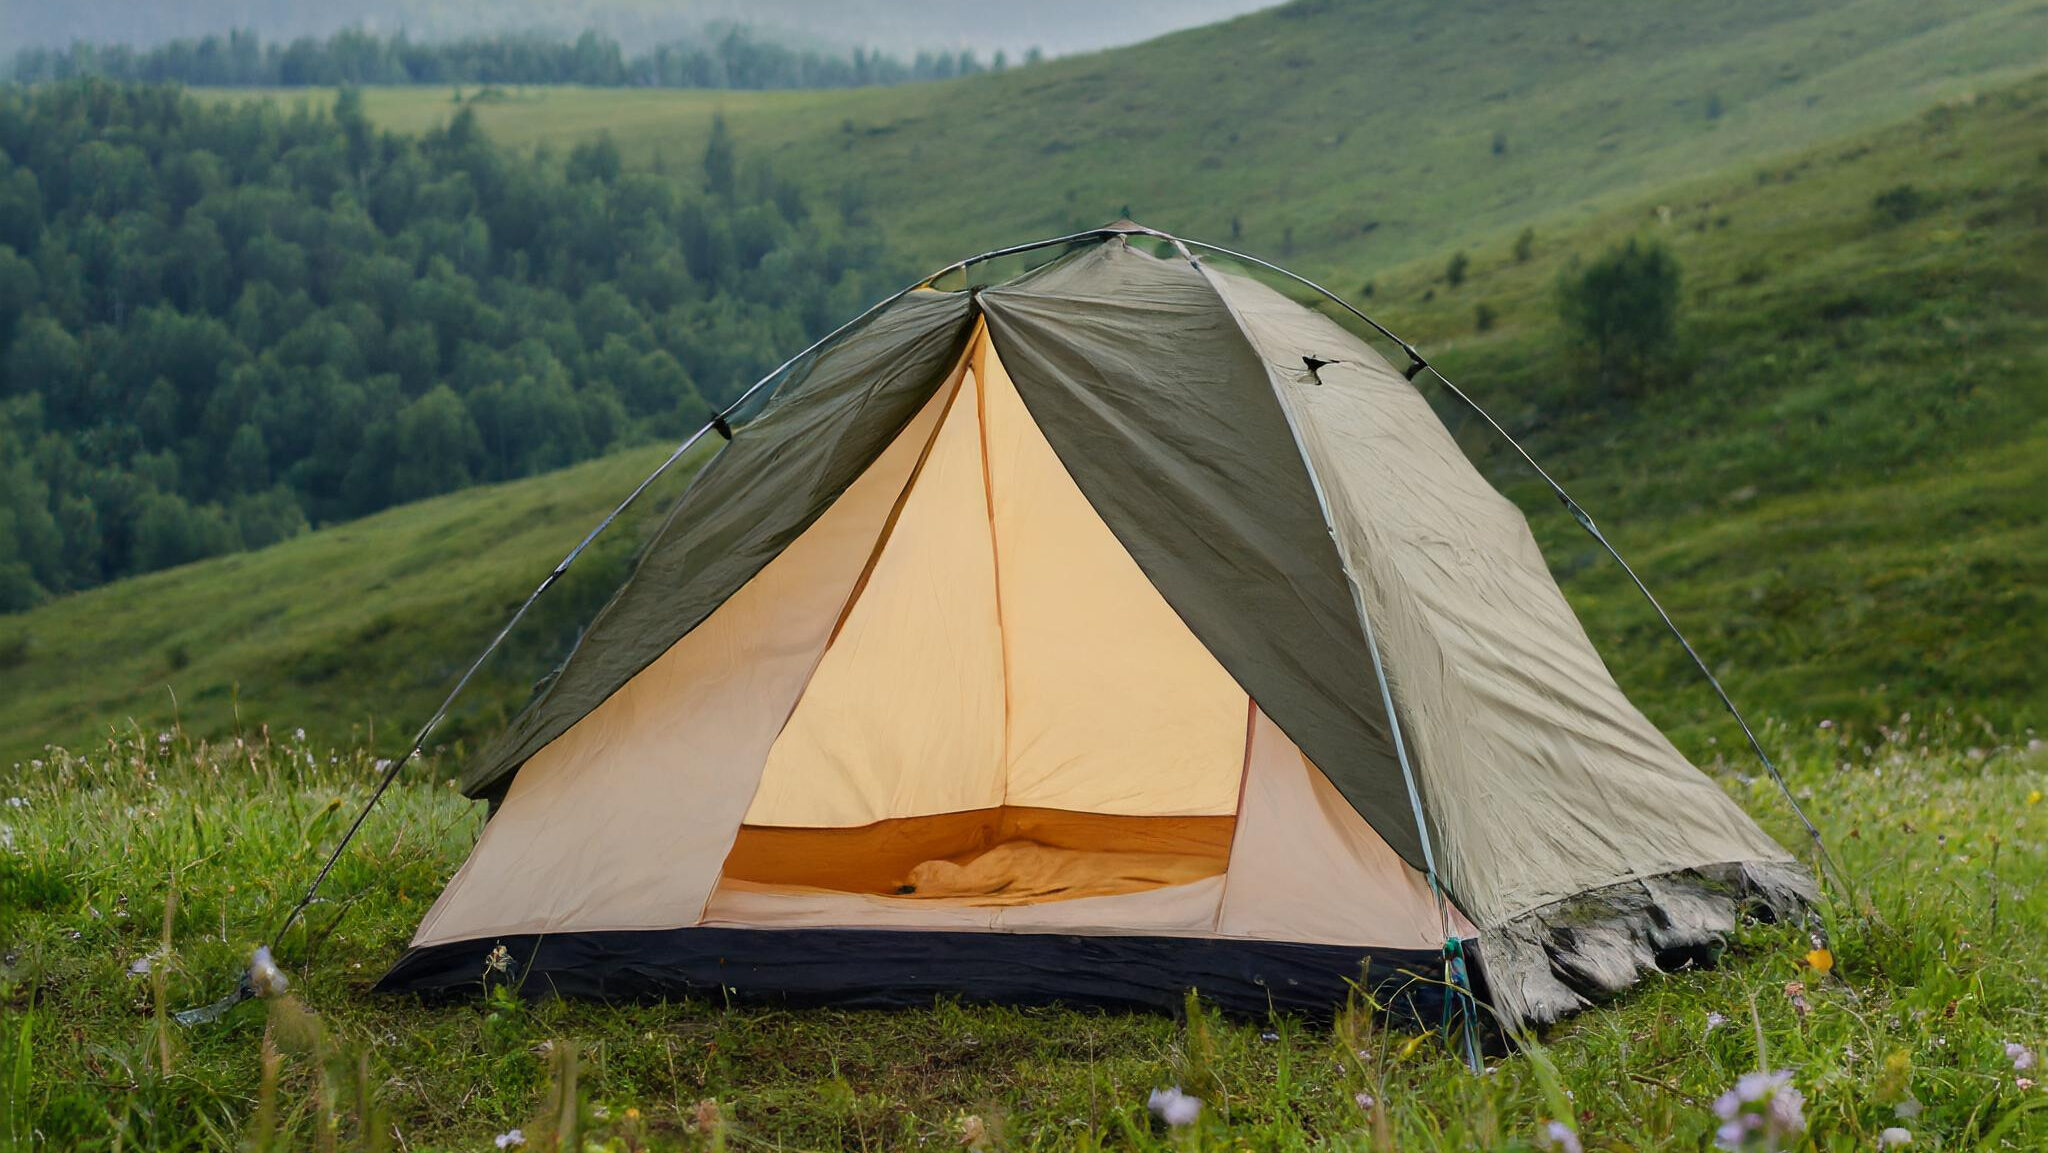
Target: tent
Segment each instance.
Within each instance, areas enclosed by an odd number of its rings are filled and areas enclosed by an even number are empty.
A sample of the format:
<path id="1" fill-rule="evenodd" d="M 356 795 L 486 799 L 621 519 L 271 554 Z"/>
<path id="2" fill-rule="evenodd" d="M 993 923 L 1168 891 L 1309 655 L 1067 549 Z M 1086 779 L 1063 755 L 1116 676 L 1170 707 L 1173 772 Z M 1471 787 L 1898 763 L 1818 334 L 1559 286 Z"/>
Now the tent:
<path id="1" fill-rule="evenodd" d="M 699 474 L 570 658 L 461 781 L 493 814 L 383 989 L 474 989 L 499 945 L 526 987 L 615 997 L 694 992 L 864 1005 L 965 1000 L 1171 1005 L 1191 986 L 1228 1007 L 1326 1009 L 1352 988 L 1439 972 L 1448 949 L 1507 1021 L 1547 1021 L 1621 989 L 1650 967 L 1700 956 L 1749 908 L 1788 913 L 1812 895 L 1809 876 L 1623 697 L 1550 575 L 1520 512 L 1481 478 L 1407 377 L 1346 329 L 1258 281 L 1142 242 L 1148 230 L 1116 226 L 1001 285 L 903 292 L 790 368 Z"/>

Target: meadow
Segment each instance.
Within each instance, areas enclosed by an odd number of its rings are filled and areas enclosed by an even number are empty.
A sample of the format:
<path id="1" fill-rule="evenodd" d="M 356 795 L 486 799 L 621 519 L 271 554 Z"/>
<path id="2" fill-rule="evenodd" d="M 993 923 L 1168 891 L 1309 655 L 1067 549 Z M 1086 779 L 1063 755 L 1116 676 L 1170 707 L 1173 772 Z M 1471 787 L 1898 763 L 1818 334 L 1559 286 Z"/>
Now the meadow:
<path id="1" fill-rule="evenodd" d="M 1630 198 L 1737 163 L 1810 146 L 2014 83 L 2048 66 L 2048 16 L 2031 0 L 1814 0 L 1618 6 L 1587 0 L 1525 5 L 1417 0 L 1304 0 L 1124 48 L 944 84 L 815 92 L 708 92 L 524 87 L 460 93 L 501 143 L 560 153 L 608 131 L 630 164 L 688 175 L 704 149 L 713 113 L 723 115 L 746 157 L 769 162 L 818 201 L 882 224 L 898 253 L 934 268 L 970 253 L 1101 224 L 1126 209 L 1153 226 L 1240 245 L 1313 274 L 1353 277 L 1491 238 L 1503 243 L 1524 224 L 1559 215 L 1577 224 Z M 444 124 L 456 109 L 451 87 L 366 89 L 371 119 L 402 133 Z M 331 91 L 227 89 L 219 97 L 331 103 Z"/>
<path id="2" fill-rule="evenodd" d="M 2039 655 L 2048 637 L 2048 105 L 2034 5 L 1733 5 L 1601 30 L 1578 2 L 1465 21 L 1466 66 L 1443 69 L 1417 4 L 1390 4 L 1370 26 L 1318 2 L 1012 76 L 851 95 L 518 91 L 474 104 L 488 131 L 519 147 L 559 147 L 608 129 L 635 164 L 694 165 L 711 111 L 724 111 L 742 151 L 821 192 L 864 172 L 845 210 L 874 213 L 918 260 L 1101 222 L 1130 199 L 1141 220 L 1286 260 L 1361 302 L 1480 399 L 1590 508 L 1747 706 L 1847 872 L 1810 925 L 1751 926 L 1713 970 L 1665 975 L 1469 1071 L 1437 1038 L 1357 1004 L 1334 1021 L 1221 1019 L 1196 1001 L 1178 1018 L 942 1004 L 907 1013 L 801 1012 L 713 999 L 612 1006 L 485 993 L 441 1005 L 369 992 L 474 839 L 484 814 L 450 787 L 468 749 L 503 722 L 617 582 L 689 469 L 679 469 L 559 586 L 365 828 L 307 919 L 277 944 L 290 993 L 187 1029 L 168 1015 L 223 994 L 297 897 L 391 755 L 530 587 L 667 449 L 646 445 L 558 472 L 407 505 L 264 549 L 122 581 L 0 620 L 0 1149 L 489 1148 L 517 1128 L 530 1149 L 1544 1149 L 1556 1121 L 1589 1150 L 1704 1150 L 1714 1140 L 1716 1100 L 1748 1072 L 1786 1069 L 1804 1100 L 1805 1150 L 1871 1150 L 1898 1128 L 1920 1150 L 2048 1148 L 2048 1011 L 2048 761 Z M 1482 470 L 1526 509 L 1560 581 L 1629 694 L 1785 845 L 1802 842 L 1782 799 L 1735 752 L 1735 732 L 1634 591 L 1476 419 L 1432 396 Z M 1595 394 L 1555 321 L 1559 275 L 1630 236 L 1663 242 L 1685 270 L 1679 371 L 1640 398 Z M 375 91 L 365 101 L 385 127 L 430 128 L 453 108 L 446 90 Z M 1174 1085 L 1203 1102 L 1197 1122 L 1171 1129 L 1147 1114 L 1148 1094 Z M 1394 70 L 1379 88 L 1330 64 L 1363 54 Z M 1336 94 L 1361 109 L 1352 128 L 1333 128 Z M 1231 120 L 1286 127 L 1230 141 Z M 1359 157 L 1407 129 L 1378 168 Z"/>
<path id="3" fill-rule="evenodd" d="M 357 747 L 333 752 L 276 729 L 203 744 L 176 730 L 143 731 L 49 759 L 6 787 L 0 823 L 5 945 L 0 978 L 0 1145 L 26 1149 L 484 1149 L 516 1127 L 532 1149 L 1538 1149 L 1548 1121 L 1564 1120 L 1590 1150 L 1699 1150 L 1719 1124 L 1711 1104 L 1747 1071 L 1791 1069 L 1811 1138 L 1786 1149 L 1875 1150 L 1885 1128 L 1907 1128 L 1915 1149 L 2032 1150 L 2048 1140 L 2048 1079 L 2007 1053 L 2048 1047 L 2048 806 L 2048 754 L 2037 736 L 1946 713 L 1870 726 L 1771 727 L 1793 788 L 1821 817 L 1854 891 L 1830 893 L 1821 915 L 1833 951 L 1820 972 L 1806 927 L 1764 925 L 1741 932 L 1717 969 L 1660 976 L 1472 1073 L 1436 1036 L 1358 1006 L 1335 1021 L 1221 1019 L 1197 1003 L 1181 1017 L 943 1004 L 911 1012 L 790 1011 L 705 998 L 665 1004 L 605 1005 L 485 994 L 482 950 L 477 995 L 439 1006 L 368 991 L 469 846 L 482 816 L 450 787 L 454 764 L 435 761 L 393 791 L 278 956 L 290 997 L 244 1004 L 216 1023 L 182 1028 L 167 1014 L 224 994 L 298 893 L 375 776 L 377 763 Z M 1745 765 L 1715 761 L 1707 768 L 1785 844 L 1800 843 L 1783 801 Z M 1204 1102 L 1196 1124 L 1168 1131 L 1146 1113 L 1150 1091 L 1175 1085 Z"/>
<path id="4" fill-rule="evenodd" d="M 1579 497 L 1662 597 L 1742 703 L 1789 720 L 1856 717 L 1867 722 L 1952 705 L 2016 727 L 2044 715 L 2037 655 L 2048 641 L 2048 533 L 2040 502 L 2048 471 L 2048 78 L 1925 110 L 1905 122 L 1662 189 L 1579 224 L 1536 222 L 1523 260 L 1512 243 L 1470 248 L 1463 283 L 1448 284 L 1445 253 L 1335 285 L 1420 347 L 1496 415 Z M 388 756 L 537 581 L 661 455 L 652 445 L 535 478 L 420 501 L 254 552 L 146 575 L 0 619 L 0 768 L 31 759 L 47 742 L 76 747 L 133 723 L 215 737 L 257 723 L 304 725 L 323 743 L 359 741 Z M 1525 508 L 1560 581 L 1626 690 L 1689 751 L 1705 756 L 1736 735 L 1641 599 L 1507 449 L 1458 406 L 1431 395 L 1481 469 Z M 1683 379 L 1635 400 L 1594 395 L 1558 332 L 1553 289 L 1563 270 L 1634 235 L 1664 242 L 1684 267 Z M 617 582 L 687 467 L 654 491 L 545 601 L 439 737 L 453 757 L 504 722 Z M 1877 198 L 1904 186 L 1917 206 L 1905 220 L 1878 210 Z"/>

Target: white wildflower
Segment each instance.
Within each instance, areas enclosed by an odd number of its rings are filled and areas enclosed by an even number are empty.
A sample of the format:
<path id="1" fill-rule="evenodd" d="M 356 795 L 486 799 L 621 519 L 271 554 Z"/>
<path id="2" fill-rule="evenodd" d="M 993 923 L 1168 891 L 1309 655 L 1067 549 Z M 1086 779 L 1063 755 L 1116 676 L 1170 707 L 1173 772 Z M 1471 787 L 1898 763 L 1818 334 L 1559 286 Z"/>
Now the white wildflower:
<path id="1" fill-rule="evenodd" d="M 523 1147 L 526 1143 L 526 1138 L 521 1129 L 515 1128 L 496 1136 L 494 1142 L 497 1149 L 503 1150 Z"/>
<path id="2" fill-rule="evenodd" d="M 2036 1054 L 2025 1045 L 2015 1042 L 2006 1042 L 2004 1046 L 2005 1055 L 2010 1060 L 2015 1071 L 2024 1072 L 2032 1069 L 2036 1063 Z"/>
<path id="3" fill-rule="evenodd" d="M 11 796 L 6 799 L 6 805 L 11 808 L 19 809 L 28 807 L 29 802 L 26 797 L 18 796 Z"/>
<path id="4" fill-rule="evenodd" d="M 1910 1120 L 1919 1116 L 1923 1109 L 1922 1103 L 1915 1097 L 1909 1094 L 1905 1099 L 1894 1106 L 1895 1117 L 1905 1120 Z"/>
<path id="5" fill-rule="evenodd" d="M 1774 1073 L 1755 1072 L 1743 1075 L 1731 1089 L 1714 1102 L 1713 1110 L 1723 1123 L 1716 1132 L 1716 1147 L 1740 1153 L 1755 1151 L 1773 1153 L 1804 1132 L 1803 1097 L 1791 1084 L 1792 1071 L 1782 1070 Z"/>
<path id="6" fill-rule="evenodd" d="M 294 730 L 293 738 L 296 743 L 304 743 L 306 740 L 306 732 L 302 726 Z"/>
<path id="7" fill-rule="evenodd" d="M 1901 1127 L 1890 1127 L 1882 1130 L 1878 1137 L 1878 1144 L 1880 1149 L 1889 1149 L 1912 1144 L 1912 1135 L 1909 1130 Z"/>
<path id="8" fill-rule="evenodd" d="M 248 974 L 249 985 L 259 997 L 271 998 L 283 995 L 289 989 L 289 980 L 274 960 L 268 946 L 255 949 Z"/>
<path id="9" fill-rule="evenodd" d="M 1200 1099 L 1183 1093 L 1179 1086 L 1152 1090 L 1147 1101 L 1148 1110 L 1156 1117 L 1170 1127 L 1180 1127 L 1192 1124 L 1199 1118 L 1202 1106 Z"/>
<path id="10" fill-rule="evenodd" d="M 147 976 L 152 971 L 155 955 L 147 954 L 133 961 L 127 968 L 127 972 L 132 976 Z"/>
<path id="11" fill-rule="evenodd" d="M 1578 1135 L 1572 1127 L 1562 1121 L 1551 1120 L 1538 1132 L 1537 1147 L 1557 1153 L 1583 1153 L 1583 1147 Z"/>
<path id="12" fill-rule="evenodd" d="M 1727 1023 L 1727 1016 L 1717 1011 L 1707 1013 L 1705 1024 L 1705 1031 L 1710 1033 Z"/>

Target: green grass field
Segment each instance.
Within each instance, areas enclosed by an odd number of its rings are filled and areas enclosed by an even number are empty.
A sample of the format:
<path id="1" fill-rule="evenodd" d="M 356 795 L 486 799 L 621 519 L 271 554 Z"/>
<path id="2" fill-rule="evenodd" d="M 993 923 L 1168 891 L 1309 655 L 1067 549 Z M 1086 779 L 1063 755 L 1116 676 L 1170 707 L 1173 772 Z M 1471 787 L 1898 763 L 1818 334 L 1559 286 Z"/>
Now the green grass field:
<path id="1" fill-rule="evenodd" d="M 1620 5 L 1580 0 L 1533 5 L 1419 0 L 1302 0 L 1276 9 L 1123 49 L 952 83 L 865 90 L 769 93 L 524 89 L 473 106 L 489 132 L 513 146 L 557 149 L 609 130 L 630 161 L 695 172 L 713 111 L 725 114 L 745 158 L 764 158 L 832 204 L 850 188 L 903 252 L 935 267 L 976 251 L 1099 224 L 1127 206 L 1154 225 L 1225 242 L 1236 230 L 1251 249 L 1349 280 L 1559 214 L 1581 220 L 1627 196 L 1911 115 L 1931 104 L 2014 82 L 2048 65 L 2048 15 L 2032 0 L 1873 0 Z M 367 91 L 372 119 L 399 131 L 425 130 L 452 114 L 450 88 Z"/>
<path id="2" fill-rule="evenodd" d="M 2048 805 L 2048 757 L 2026 733 L 1997 734 L 1964 717 L 1936 716 L 1871 727 L 1769 731 L 1796 789 L 1824 819 L 1859 897 L 1828 905 L 1836 977 L 1807 967 L 1808 936 L 1791 925 L 1744 931 L 1718 969 L 1656 978 L 1615 1004 L 1585 1013 L 1476 1078 L 1438 1041 L 1389 1022 L 1242 1021 L 940 1005 L 911 1013 L 794 1011 L 703 1002 L 631 1006 L 479 998 L 437 1007 L 367 992 L 474 839 L 481 814 L 440 781 L 454 767 L 442 761 L 396 789 L 280 955 L 297 1000 L 244 1005 L 216 1024 L 182 1029 L 164 1014 L 220 996 L 289 904 L 375 776 L 366 753 L 331 754 L 284 734 L 195 748 L 181 732 L 146 733 L 51 759 L 8 789 L 1 813 L 0 1145 L 28 1149 L 347 1148 L 479 1150 L 516 1126 L 541 1150 L 562 1116 L 560 1085 L 573 1074 L 586 1149 L 873 1149 L 956 1148 L 978 1118 L 991 1149 L 1529 1150 L 1543 1121 L 1566 1118 L 1593 1150 L 1702 1150 L 1715 1124 L 1709 1104 L 1748 1069 L 1792 1069 L 1814 1140 L 1793 1149 L 1872 1151 L 1882 1128 L 1909 1127 L 1917 1150 L 2036 1150 L 2048 1143 L 2048 1090 L 2023 1086 L 2004 1045 L 2048 1046 Z M 1787 845 L 1798 832 L 1771 788 L 1719 763 L 1709 769 Z M 1203 1098 L 1203 1119 L 1191 1130 L 1156 1132 L 1144 1113 L 1148 1091 L 1177 1084 Z M 1785 992 L 1802 981 L 1806 1013 Z"/>

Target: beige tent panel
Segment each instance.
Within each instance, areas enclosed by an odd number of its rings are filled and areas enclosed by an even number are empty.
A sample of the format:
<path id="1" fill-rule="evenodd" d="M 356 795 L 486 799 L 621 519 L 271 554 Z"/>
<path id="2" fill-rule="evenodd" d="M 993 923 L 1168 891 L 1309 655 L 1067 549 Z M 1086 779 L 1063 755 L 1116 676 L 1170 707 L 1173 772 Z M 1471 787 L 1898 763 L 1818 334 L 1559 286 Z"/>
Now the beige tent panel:
<path id="1" fill-rule="evenodd" d="M 1219 935 L 1433 950 L 1445 940 L 1443 914 L 1423 875 L 1405 864 L 1262 710 L 1254 718 L 1245 788 L 1218 926 Z M 1455 907 L 1448 909 L 1453 935 L 1471 935 L 1471 926 Z"/>
<path id="2" fill-rule="evenodd" d="M 1079 491 L 1023 406 L 984 333 L 973 342 L 970 371 L 855 602 L 773 751 L 747 815 L 748 825 L 836 828 L 1003 805 L 1146 816 L 1226 816 L 1235 810 L 1244 752 L 1244 693 L 1170 609 Z"/>
<path id="3" fill-rule="evenodd" d="M 903 507 L 850 611 L 774 747 L 746 816 L 748 824 L 847 827 L 884 820 L 1001 805 L 1004 791 L 1002 635 L 996 611 L 995 574 L 984 498 L 976 381 L 971 370 L 961 384 Z"/>
<path id="4" fill-rule="evenodd" d="M 1485 482 L 1417 391 L 1377 354 L 1331 321 L 1242 276 L 1218 275 L 1218 284 L 1261 353 L 1325 492 L 1348 572 L 1364 591 L 1433 821 L 1444 881 L 1481 925 L 1496 925 L 1541 905 L 1606 885 L 1721 862 L 1790 859 L 1723 791 L 1691 765 L 1622 694 L 1552 578 L 1519 510 Z M 1305 353 L 1330 361 L 1311 375 L 1301 359 Z"/>
<path id="5" fill-rule="evenodd" d="M 1223 815 L 1235 812 L 1245 751 L 1246 694 L 1171 609 L 1082 494 L 1027 411 L 990 343 L 977 349 L 1009 686 L 1009 804 L 1090 812 L 1154 815 Z"/>
<path id="6" fill-rule="evenodd" d="M 964 359 L 952 378 L 868 470 L 805 532 L 696 629 L 523 766 L 469 858 L 421 923 L 416 946 L 494 934 L 675 927 L 695 922 L 716 880 L 771 744 L 819 659 L 826 641 L 966 367 Z"/>

